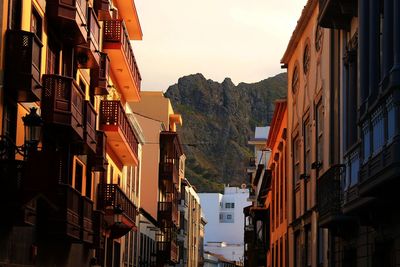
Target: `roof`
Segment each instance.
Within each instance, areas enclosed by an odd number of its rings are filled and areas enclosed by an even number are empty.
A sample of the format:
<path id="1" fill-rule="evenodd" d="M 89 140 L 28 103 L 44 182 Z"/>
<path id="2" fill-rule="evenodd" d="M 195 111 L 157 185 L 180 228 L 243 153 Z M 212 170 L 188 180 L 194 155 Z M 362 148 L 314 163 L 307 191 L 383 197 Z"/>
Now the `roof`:
<path id="1" fill-rule="evenodd" d="M 277 139 L 277 136 L 283 122 L 283 117 L 287 107 L 287 100 L 285 99 L 280 99 L 275 101 L 275 108 L 271 124 L 271 128 L 269 132 L 268 138 L 266 144 L 267 148 L 272 149 Z"/>
<path id="2" fill-rule="evenodd" d="M 301 36 L 305 29 L 314 10 L 317 5 L 318 1 L 316 0 L 308 0 L 307 3 L 303 9 L 302 13 L 293 32 L 288 45 L 284 54 L 281 60 L 282 65 L 283 64 L 288 64 L 291 57 L 293 53 L 296 48 Z"/>

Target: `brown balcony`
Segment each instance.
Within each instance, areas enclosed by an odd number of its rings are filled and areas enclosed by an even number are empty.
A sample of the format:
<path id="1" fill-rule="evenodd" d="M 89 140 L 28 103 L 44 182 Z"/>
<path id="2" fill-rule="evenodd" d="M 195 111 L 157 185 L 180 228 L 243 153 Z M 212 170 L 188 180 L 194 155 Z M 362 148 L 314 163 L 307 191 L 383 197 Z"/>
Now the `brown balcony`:
<path id="1" fill-rule="evenodd" d="M 8 30 L 6 33 L 6 56 L 5 77 L 6 89 L 10 91 L 10 95 L 14 95 L 18 102 L 32 102 L 39 101 L 41 96 L 40 70 L 41 66 L 41 53 L 42 43 L 36 36 L 34 33 L 17 30 Z"/>
<path id="2" fill-rule="evenodd" d="M 90 102 L 86 100 L 85 102 L 84 117 L 84 137 L 85 147 L 88 153 L 96 153 L 97 146 L 96 145 L 96 112 L 94 108 Z"/>
<path id="3" fill-rule="evenodd" d="M 101 185 L 100 183 L 99 188 L 98 207 L 105 212 L 105 218 L 111 231 L 111 238 L 118 238 L 128 233 L 131 229 L 136 227 L 137 208 L 133 203 L 117 184 L 109 184 Z M 122 218 L 121 222 L 115 222 L 114 219 L 115 212 L 118 208 L 122 210 Z"/>
<path id="4" fill-rule="evenodd" d="M 125 25 L 124 21 L 120 19 L 115 19 L 113 20 L 105 20 L 103 26 L 103 51 L 108 54 L 111 60 L 111 68 L 118 82 L 119 88 L 126 101 L 140 101 L 140 95 L 141 77 L 133 51 Z"/>
<path id="5" fill-rule="evenodd" d="M 111 9 L 111 4 L 110 0 L 94 0 L 94 8 L 97 13 L 99 20 L 105 20 L 110 19 L 112 18 Z"/>
<path id="6" fill-rule="evenodd" d="M 320 26 L 327 28 L 344 29 L 348 29 L 351 18 L 357 14 L 357 1 L 353 0 L 319 0 L 319 22 Z"/>
<path id="7" fill-rule="evenodd" d="M 106 171 L 106 167 L 108 164 L 106 157 L 106 151 L 107 137 L 104 132 L 100 131 L 96 131 L 96 153 L 93 158 L 92 165 L 92 169 L 95 171 L 99 171 L 103 172 Z"/>
<path id="8" fill-rule="evenodd" d="M 158 241 L 157 244 L 157 261 L 160 262 L 164 262 L 168 264 L 177 264 L 179 260 L 178 257 L 178 246 L 176 242 L 177 241 Z"/>
<path id="9" fill-rule="evenodd" d="M 50 24 L 56 27 L 63 41 L 74 44 L 79 44 L 86 43 L 88 34 L 87 29 L 87 25 L 88 23 L 87 18 L 88 0 L 55 0 L 53 1 L 47 1 L 46 6 L 46 13 L 49 19 L 54 22 Z"/>
<path id="10" fill-rule="evenodd" d="M 99 48 L 100 40 L 100 25 L 94 10 L 91 8 L 89 8 L 88 17 L 88 26 L 87 39 L 87 43 L 82 44 L 75 47 L 75 52 L 76 56 L 75 57 L 78 64 L 78 68 L 99 68 L 100 60 Z"/>
<path id="11" fill-rule="evenodd" d="M 160 163 L 160 178 L 164 180 L 172 181 L 175 185 L 179 184 L 179 172 L 178 167 L 179 169 L 179 164 L 177 163 L 174 164 L 174 159 L 165 159 L 164 162 Z"/>
<path id="12" fill-rule="evenodd" d="M 170 225 L 169 221 L 170 222 L 177 226 L 179 225 L 179 215 L 177 203 L 171 202 L 158 202 L 158 215 L 157 215 L 160 222 L 163 222 L 160 224 L 165 226 Z"/>
<path id="13" fill-rule="evenodd" d="M 101 53 L 100 51 L 100 59 L 99 68 L 91 69 L 90 73 L 91 77 L 91 82 L 92 92 L 96 95 L 108 95 L 110 90 L 110 88 L 108 85 L 108 80 L 110 73 L 110 61 L 106 53 Z"/>
<path id="14" fill-rule="evenodd" d="M 132 127 L 122 106 L 120 101 L 101 101 L 100 108 L 100 127 L 106 134 L 108 138 L 108 142 L 110 146 L 114 151 L 120 158 L 121 162 L 125 165 L 138 165 L 138 160 L 137 155 L 138 143 Z"/>
<path id="15" fill-rule="evenodd" d="M 76 136 L 83 140 L 83 131 L 84 119 L 83 115 L 84 109 L 84 95 L 83 93 L 77 84 L 72 78 L 58 75 L 43 75 L 43 91 L 41 104 L 42 114 L 41 112 L 42 117 L 47 124 L 66 127 L 72 129 Z"/>
<path id="16" fill-rule="evenodd" d="M 93 202 L 88 198 L 82 195 L 81 200 L 82 205 L 81 210 L 81 217 L 82 221 L 81 226 L 82 224 L 81 238 L 83 242 L 87 243 L 92 244 L 94 240 L 93 237 L 93 230 L 94 232 L 93 223 Z"/>
<path id="17" fill-rule="evenodd" d="M 345 174 L 345 165 L 339 164 L 341 165 L 334 165 L 323 174 L 317 181 L 317 194 L 318 202 L 319 222 L 319 226 L 329 228 L 336 225 L 340 222 L 346 219 L 342 212 L 342 202 L 343 192 L 341 187 L 341 183 L 342 179 Z"/>
<path id="18" fill-rule="evenodd" d="M 118 11 L 119 17 L 125 20 L 126 24 L 126 27 L 129 34 L 129 37 L 134 40 L 141 40 L 143 35 L 142 32 L 139 19 L 136 8 L 134 0 L 114 0 L 113 3 L 116 7 Z"/>
<path id="19" fill-rule="evenodd" d="M 47 223 L 44 228 L 49 235 L 69 239 L 73 241 L 81 241 L 81 218 L 80 211 L 81 199 L 82 197 L 79 191 L 76 190 L 70 186 L 65 184 L 60 184 L 53 193 L 54 195 L 54 200 L 57 205 L 57 209 L 49 209 L 49 213 L 46 217 Z"/>

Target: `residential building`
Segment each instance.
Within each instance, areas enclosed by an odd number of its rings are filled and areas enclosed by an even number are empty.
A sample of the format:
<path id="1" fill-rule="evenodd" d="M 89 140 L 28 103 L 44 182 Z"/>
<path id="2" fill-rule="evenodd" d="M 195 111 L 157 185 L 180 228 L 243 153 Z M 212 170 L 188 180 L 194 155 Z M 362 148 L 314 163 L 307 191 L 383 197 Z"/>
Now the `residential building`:
<path id="1" fill-rule="evenodd" d="M 245 217 L 244 226 L 244 266 L 267 266 L 267 258 L 269 253 L 270 243 L 270 212 L 269 208 L 266 204 L 265 199 L 270 188 L 271 173 L 267 168 L 271 153 L 270 149 L 266 147 L 267 136 L 269 135 L 270 127 L 266 127 L 256 127 L 255 132 L 255 136 L 249 140 L 249 144 L 254 146 L 254 156 L 256 157 L 250 159 L 247 169 L 248 179 L 250 191 L 249 200 L 251 201 L 251 205 L 244 208 L 243 212 Z"/>
<path id="2" fill-rule="evenodd" d="M 204 250 L 223 255 L 227 259 L 238 262 L 243 262 L 244 240 L 244 232 L 243 227 L 244 223 L 243 208 L 249 205 L 248 199 L 249 195 L 249 190 L 244 187 L 242 188 L 226 186 L 224 189 L 224 194 L 216 193 L 199 193 L 201 204 L 207 223 L 205 227 Z"/>
<path id="3" fill-rule="evenodd" d="M 271 156 L 268 163 L 268 169 L 270 173 L 270 180 L 266 182 L 267 194 L 265 201 L 265 206 L 269 207 L 270 223 L 270 253 L 268 259 L 268 266 L 274 267 L 283 266 L 289 266 L 289 247 L 287 230 L 288 226 L 287 219 L 287 185 L 288 181 L 286 173 L 287 173 L 287 100 L 277 100 L 275 103 L 275 108 L 266 145 L 271 151 Z"/>
<path id="4" fill-rule="evenodd" d="M 327 247 L 328 239 L 325 231 L 319 228 L 317 206 L 316 189 L 317 181 L 334 163 L 334 158 L 336 151 L 332 141 L 341 139 L 333 133 L 340 127 L 331 120 L 337 111 L 338 96 L 330 92 L 334 85 L 330 76 L 335 73 L 328 63 L 335 57 L 334 51 L 330 49 L 333 36 L 331 31 L 318 27 L 319 10 L 318 5 L 323 2 L 327 3 L 333 1 L 323 1 L 309 0 L 304 8 L 281 61 L 288 73 L 287 110 L 287 165 L 286 169 L 287 185 L 287 219 L 288 252 L 289 266 L 323 266 L 328 258 Z M 277 259 L 276 249 L 274 259 Z"/>
<path id="5" fill-rule="evenodd" d="M 1 19 L 1 69 L 4 74 L 4 80 L 0 89 L 1 131 L 0 159 L 1 187 L 4 191 L 0 199 L 7 215 L 1 223 L 0 240 L 0 265 L 13 266 L 86 266 L 92 265 L 111 266 L 137 266 L 137 235 L 140 177 L 141 152 L 144 141 L 141 128 L 126 103 L 140 101 L 140 88 L 141 78 L 130 40 L 142 39 L 142 33 L 134 1 L 77 1 L 59 1 L 13 0 L 0 2 Z"/>
<path id="6" fill-rule="evenodd" d="M 230 260 L 219 254 L 213 253 L 206 251 L 204 255 L 205 259 L 205 265 L 203 266 L 210 267 L 231 267 L 244 266 Z"/>
<path id="7" fill-rule="evenodd" d="M 141 203 L 141 208 L 143 212 L 141 216 L 141 222 L 139 227 L 141 242 L 145 246 L 140 250 L 141 256 L 141 266 L 158 266 L 175 265 L 179 263 L 178 233 L 180 225 L 180 218 L 178 206 L 180 201 L 179 195 L 181 194 L 181 183 L 184 178 L 185 157 L 183 152 L 178 133 L 176 131 L 177 125 L 182 125 L 182 119 L 179 114 L 175 114 L 169 99 L 164 97 L 163 92 L 152 92 L 141 92 L 141 103 L 132 103 L 131 107 L 144 129 L 145 135 L 148 141 L 144 147 L 143 152 L 143 177 L 147 177 L 141 182 L 141 190 L 142 194 Z"/>
<path id="8" fill-rule="evenodd" d="M 181 181 L 181 196 L 179 208 L 180 212 L 180 231 L 178 237 L 180 248 L 180 262 L 175 266 L 191 266 L 195 267 L 199 266 L 202 254 L 203 253 L 200 232 L 202 225 L 202 211 L 200 203 L 200 199 L 196 191 L 195 186 L 194 188 L 186 178 Z"/>
<path id="9" fill-rule="evenodd" d="M 397 1 L 383 0 L 376 1 L 320 1 L 318 22 L 323 27 L 329 28 L 331 39 L 332 51 L 330 60 L 326 63 L 331 70 L 330 74 L 329 93 L 336 100 L 329 103 L 335 111 L 329 123 L 335 125 L 331 134 L 331 167 L 320 179 L 317 186 L 319 203 L 318 205 L 320 226 L 329 229 L 330 242 L 329 247 L 329 265 L 346 266 L 398 266 L 400 242 L 399 235 L 400 229 L 399 213 L 395 203 L 398 203 L 399 153 L 399 103 L 398 90 L 400 81 L 399 70 L 400 41 L 399 24 L 400 3 Z"/>

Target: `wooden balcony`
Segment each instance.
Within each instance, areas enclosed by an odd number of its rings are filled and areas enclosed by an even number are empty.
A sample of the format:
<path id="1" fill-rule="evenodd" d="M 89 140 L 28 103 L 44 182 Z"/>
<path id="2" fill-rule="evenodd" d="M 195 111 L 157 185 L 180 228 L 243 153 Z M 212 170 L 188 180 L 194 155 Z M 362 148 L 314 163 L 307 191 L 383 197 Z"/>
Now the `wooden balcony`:
<path id="1" fill-rule="evenodd" d="M 96 117 L 97 115 L 95 110 L 91 103 L 89 101 L 85 100 L 84 111 L 84 132 L 85 152 L 91 154 L 96 153 L 97 146 L 96 145 L 97 141 L 96 140 L 97 136 L 96 131 Z"/>
<path id="2" fill-rule="evenodd" d="M 353 0 L 319 0 L 319 17 L 318 19 L 320 26 L 327 28 L 342 29 L 348 29 L 351 18 L 357 14 L 357 1 Z"/>
<path id="3" fill-rule="evenodd" d="M 83 139 L 84 125 L 84 95 L 83 93 L 77 84 L 72 78 L 58 75 L 43 75 L 43 91 L 41 104 L 42 114 L 41 112 L 42 117 L 47 124 L 64 127 L 73 131 L 73 132 L 78 138 Z"/>
<path id="4" fill-rule="evenodd" d="M 179 216 L 178 207 L 177 203 L 170 201 L 172 202 L 158 202 L 158 214 L 157 216 L 160 223 L 163 227 L 171 226 L 171 221 L 174 226 L 179 226 Z"/>
<path id="5" fill-rule="evenodd" d="M 142 32 L 139 19 L 136 8 L 134 0 L 113 0 L 113 4 L 115 5 L 118 10 L 119 17 L 125 20 L 127 30 L 129 34 L 130 39 L 135 40 L 141 40 L 143 35 Z"/>
<path id="6" fill-rule="evenodd" d="M 81 200 L 81 218 L 82 222 L 81 223 L 82 227 L 81 236 L 82 241 L 89 244 L 93 244 L 94 238 L 93 214 L 93 202 L 88 198 L 82 195 Z"/>
<path id="7" fill-rule="evenodd" d="M 32 102 L 39 101 L 41 97 L 41 84 L 40 80 L 41 72 L 40 74 L 41 62 L 41 49 L 43 45 L 34 33 L 17 30 L 8 30 L 6 33 L 6 45 L 5 54 L 6 58 L 5 65 L 5 78 L 6 88 L 15 99 L 20 102 Z"/>
<path id="8" fill-rule="evenodd" d="M 136 227 L 137 207 L 133 203 L 117 184 L 109 184 L 101 185 L 100 183 L 99 188 L 98 207 L 105 212 L 105 220 L 107 221 L 111 234 L 111 238 L 118 238 L 123 236 L 127 234 L 131 229 Z M 118 209 L 122 209 L 122 222 L 115 222 L 114 219 L 115 211 Z"/>
<path id="9" fill-rule="evenodd" d="M 92 164 L 92 170 L 94 171 L 98 171 L 105 172 L 108 164 L 106 157 L 106 151 L 107 137 L 104 132 L 100 131 L 96 131 L 96 153 L 93 157 Z"/>
<path id="10" fill-rule="evenodd" d="M 160 178 L 163 180 L 171 181 L 176 185 L 180 184 L 179 183 L 179 172 L 178 167 L 179 169 L 179 163 L 175 163 L 177 162 L 173 159 L 165 159 L 165 161 L 161 163 L 160 164 L 159 168 L 160 174 Z"/>
<path id="11" fill-rule="evenodd" d="M 87 43 L 82 44 L 75 47 L 75 55 L 76 61 L 78 65 L 77 68 L 99 68 L 100 60 L 99 46 L 100 42 L 100 25 L 95 12 L 92 8 L 88 8 L 88 24 L 87 39 Z"/>
<path id="12" fill-rule="evenodd" d="M 94 5 L 93 5 L 99 19 L 100 20 L 105 20 L 110 19 L 112 18 L 112 14 L 111 9 L 112 8 L 110 0 L 94 0 Z"/>
<path id="13" fill-rule="evenodd" d="M 100 52 L 100 59 L 99 68 L 91 69 L 90 73 L 91 81 L 92 92 L 96 95 L 108 95 L 110 91 L 110 87 L 108 87 L 108 81 L 110 73 L 110 61 L 106 53 L 104 53 Z"/>
<path id="14" fill-rule="evenodd" d="M 120 19 L 116 19 L 112 20 L 107 20 L 103 21 L 103 51 L 108 54 L 111 60 L 111 68 L 113 73 L 118 81 L 119 89 L 126 101 L 132 101 L 136 102 L 140 101 L 140 95 L 141 77 L 133 51 L 125 25 L 124 21 Z"/>
<path id="15" fill-rule="evenodd" d="M 46 13 L 50 21 L 55 22 L 49 24 L 54 27 L 58 30 L 59 36 L 63 41 L 72 44 L 79 44 L 86 43 L 88 34 L 87 28 L 88 22 L 87 18 L 88 2 L 87 0 L 55 0 L 51 1 L 47 1 L 46 6 Z"/>
<path id="16" fill-rule="evenodd" d="M 133 129 L 121 104 L 120 101 L 101 101 L 100 108 L 100 129 L 105 132 L 108 138 L 108 143 L 110 146 L 119 157 L 121 161 L 124 165 L 137 165 L 138 163 L 137 153 L 138 147 L 138 142 L 134 133 Z"/>
<path id="17" fill-rule="evenodd" d="M 329 228 L 338 224 L 338 222 L 343 221 L 345 217 L 342 212 L 342 202 L 343 192 L 341 187 L 341 183 L 342 179 L 345 174 L 345 165 L 333 165 L 330 169 L 325 172 L 317 181 L 317 191 L 319 219 L 319 226 L 322 227 Z"/>
<path id="18" fill-rule="evenodd" d="M 76 190 L 70 186 L 65 184 L 59 184 L 54 193 L 54 200 L 57 205 L 57 209 L 49 209 L 49 213 L 47 216 L 47 224 L 44 228 L 49 235 L 55 237 L 69 240 L 79 242 L 81 239 L 81 216 L 80 212 L 81 208 L 81 201 L 82 197 L 80 193 Z"/>
<path id="19" fill-rule="evenodd" d="M 163 262 L 169 264 L 177 264 L 179 260 L 178 255 L 178 246 L 176 242 L 177 241 L 158 241 L 157 244 L 157 262 Z"/>

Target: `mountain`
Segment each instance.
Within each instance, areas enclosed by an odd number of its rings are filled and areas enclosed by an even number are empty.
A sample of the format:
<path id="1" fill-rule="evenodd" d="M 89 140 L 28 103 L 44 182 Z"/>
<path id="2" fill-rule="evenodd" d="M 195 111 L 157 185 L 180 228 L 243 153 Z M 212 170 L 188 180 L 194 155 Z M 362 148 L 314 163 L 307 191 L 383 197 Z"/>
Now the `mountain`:
<path id="1" fill-rule="evenodd" d="M 199 192 L 222 192 L 224 183 L 238 186 L 245 182 L 247 177 L 245 171 L 249 157 L 253 157 L 253 151 L 247 144 L 249 138 L 253 136 L 255 127 L 269 125 L 274 109 L 274 99 L 286 97 L 287 85 L 287 76 L 285 72 L 272 77 L 255 83 L 240 83 L 236 86 L 228 77 L 221 83 L 207 79 L 201 74 L 196 74 L 185 76 L 179 79 L 177 84 L 170 86 L 165 94 L 171 101 L 175 112 L 181 114 L 183 119 L 183 127 L 178 128 L 187 159 L 186 164 L 186 176 L 192 184 L 196 186 Z"/>

